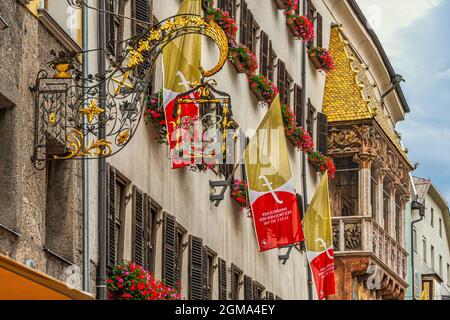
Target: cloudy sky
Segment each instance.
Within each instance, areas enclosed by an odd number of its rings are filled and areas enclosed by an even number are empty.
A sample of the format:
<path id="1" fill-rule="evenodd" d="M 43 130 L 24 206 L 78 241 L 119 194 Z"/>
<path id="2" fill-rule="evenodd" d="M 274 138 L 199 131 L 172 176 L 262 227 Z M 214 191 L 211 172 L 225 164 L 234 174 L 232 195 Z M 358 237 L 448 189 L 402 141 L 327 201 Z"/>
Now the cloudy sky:
<path id="1" fill-rule="evenodd" d="M 411 109 L 411 113 L 407 115 L 406 121 L 399 123 L 398 128 L 402 135 L 403 142 L 408 149 L 411 162 L 419 162 L 420 166 L 413 174 L 425 178 L 430 178 L 450 202 L 450 40 L 450 0 L 357 0 L 380 39 L 397 73 L 402 74 L 407 81 L 402 86 Z"/>

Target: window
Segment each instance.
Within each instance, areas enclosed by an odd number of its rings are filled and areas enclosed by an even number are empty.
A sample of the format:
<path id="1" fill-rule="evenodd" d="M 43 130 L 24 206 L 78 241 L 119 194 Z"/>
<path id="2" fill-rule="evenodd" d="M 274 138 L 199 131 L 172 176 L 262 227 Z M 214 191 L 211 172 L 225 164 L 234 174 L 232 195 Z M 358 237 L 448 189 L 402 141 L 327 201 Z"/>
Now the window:
<path id="1" fill-rule="evenodd" d="M 126 191 L 127 181 L 116 169 L 109 165 L 108 166 L 108 196 L 107 200 L 108 216 L 108 220 L 107 225 L 108 229 L 107 236 L 107 264 L 108 268 L 111 268 L 122 261 L 123 257 L 124 229 L 124 223 L 126 203 Z"/>
<path id="2" fill-rule="evenodd" d="M 154 272 L 155 268 L 156 228 L 157 230 L 157 217 L 159 209 L 149 196 L 147 194 L 143 194 L 142 191 L 133 185 L 133 228 L 132 226 L 133 233 L 132 252 L 133 260 L 140 265 L 141 265 L 147 270 Z"/>
<path id="3" fill-rule="evenodd" d="M 424 237 L 422 237 L 423 247 L 423 258 L 424 262 L 427 262 L 427 245 L 426 238 Z"/>
<path id="4" fill-rule="evenodd" d="M 280 99 L 282 104 L 290 105 L 291 100 L 290 97 L 291 90 L 290 89 L 293 82 L 292 78 L 291 77 L 288 72 L 287 72 L 285 63 L 280 59 L 278 59 L 278 69 L 277 74 L 278 78 L 277 80 L 277 84 L 280 94 Z"/>
<path id="5" fill-rule="evenodd" d="M 42 19 L 46 22 L 48 21 L 51 25 L 55 22 L 66 34 L 80 46 L 82 45 L 82 9 L 76 9 L 69 5 L 67 1 L 55 0 L 44 0 L 44 11 Z M 51 22 L 46 19 L 47 15 L 51 17 L 53 21 Z M 50 29 L 55 29 L 51 27 Z"/>
<path id="6" fill-rule="evenodd" d="M 124 16 L 125 6 L 126 0 L 110 0 L 106 2 L 106 10 L 115 13 L 115 15 L 105 14 L 105 17 L 107 26 L 106 39 L 107 47 L 112 55 L 117 57 L 122 54 L 122 45 L 121 43 L 123 39 L 124 29 L 124 18 L 117 15 Z M 142 0 L 146 2 L 145 5 L 148 6 L 148 0 Z M 136 8 L 138 6 L 140 1 L 137 0 Z"/>
<path id="7" fill-rule="evenodd" d="M 431 217 L 430 215 L 431 221 L 431 226 L 434 227 L 434 210 L 435 209 L 431 208 Z"/>
<path id="8" fill-rule="evenodd" d="M 443 260 L 442 255 L 439 255 L 439 274 L 442 278 L 443 276 Z"/>
<path id="9" fill-rule="evenodd" d="M 307 131 L 312 137 L 313 135 L 313 128 L 315 117 L 314 119 L 316 110 L 312 104 L 310 99 L 308 99 L 308 104 L 307 109 L 308 111 L 306 125 L 307 123 Z"/>
<path id="10" fill-rule="evenodd" d="M 254 293 L 253 294 L 253 300 L 264 300 L 264 295 L 263 295 L 265 288 L 265 287 L 261 285 L 261 284 L 256 281 L 254 281 L 253 284 Z"/>
<path id="11" fill-rule="evenodd" d="M 435 246 L 431 245 L 430 256 L 431 262 L 431 266 L 432 270 L 435 270 L 435 262 L 434 251 L 434 247 Z"/>
<path id="12" fill-rule="evenodd" d="M 417 232 L 415 226 L 413 229 L 413 238 L 412 249 L 415 251 L 413 252 L 417 252 Z"/>
<path id="13" fill-rule="evenodd" d="M 316 9 L 312 2 L 312 0 L 307 0 L 307 17 L 310 19 L 314 26 L 314 30 L 316 31 L 315 19 L 316 13 Z M 315 38 L 307 43 L 307 45 L 311 47 L 315 46 L 315 40 L 317 40 L 317 37 L 315 37 Z"/>
<path id="14" fill-rule="evenodd" d="M 423 280 L 422 283 L 423 292 L 425 293 L 423 301 L 424 300 L 433 300 L 433 281 L 431 280 Z"/>
<path id="15" fill-rule="evenodd" d="M 213 282 L 215 266 L 216 253 L 207 247 L 203 245 L 203 239 L 190 235 L 189 238 L 189 246 L 190 250 L 189 259 L 189 300 L 212 300 L 213 296 Z"/>
<path id="16" fill-rule="evenodd" d="M 327 117 L 324 113 L 318 112 L 317 115 L 317 138 L 316 142 L 317 146 L 317 150 L 323 154 L 323 155 L 327 155 L 328 153 L 327 143 L 328 133 L 328 124 Z"/>
<path id="17" fill-rule="evenodd" d="M 240 35 L 240 42 L 248 47 L 251 51 L 256 52 L 256 42 L 257 32 L 259 28 L 254 18 L 252 12 L 248 8 L 246 1 L 242 0 L 240 5 L 241 7 Z"/>
<path id="18" fill-rule="evenodd" d="M 231 16 L 235 17 L 236 15 L 236 0 L 218 0 L 218 8 L 219 8 L 230 13 Z"/>
<path id="19" fill-rule="evenodd" d="M 450 265 L 448 262 L 447 267 L 447 285 L 450 286 Z"/>
<path id="20" fill-rule="evenodd" d="M 254 300 L 254 292 L 253 283 L 254 285 L 252 278 L 249 276 L 245 275 L 244 278 L 244 300 Z"/>
<path id="21" fill-rule="evenodd" d="M 243 274 L 242 270 L 237 267 L 233 264 L 231 266 L 231 299 L 234 300 L 239 300 L 240 298 L 241 278 Z"/>
<path id="22" fill-rule="evenodd" d="M 165 212 L 163 219 L 163 246 L 162 269 L 162 277 L 166 284 L 173 287 L 178 288 L 181 282 L 184 245 L 184 238 L 186 231 L 182 226 L 177 223 L 175 217 Z"/>
<path id="23" fill-rule="evenodd" d="M 148 29 L 148 24 L 151 23 L 156 22 L 153 16 L 153 0 L 132 0 L 132 17 L 139 21 L 132 21 L 132 30 L 133 34 L 144 34 Z M 145 74 L 147 70 L 151 67 L 148 62 L 148 58 L 149 52 L 144 52 L 144 62 L 137 67 L 135 71 L 137 76 L 141 76 Z M 150 94 L 153 93 L 154 88 L 153 85 L 153 81 L 151 81 L 150 89 Z M 121 29 L 121 37 L 123 37 L 123 32 Z M 154 79 L 154 69 L 152 76 Z M 123 25 L 123 22 L 120 23 Z"/>
<path id="24" fill-rule="evenodd" d="M 302 100 L 302 96 L 303 92 L 301 86 L 295 83 L 294 88 L 294 110 L 296 117 L 296 122 L 297 126 L 302 127 L 303 127 L 303 119 Z"/>
<path id="25" fill-rule="evenodd" d="M 443 219 L 439 218 L 439 234 L 441 238 L 443 237 L 442 232 L 442 220 Z"/>
<path id="26" fill-rule="evenodd" d="M 236 164 L 237 142 L 237 134 L 238 126 L 234 119 L 232 123 L 227 131 L 226 142 L 226 151 L 223 159 L 223 163 L 219 164 L 219 171 L 226 179 L 233 173 L 234 167 L 235 162 Z"/>
<path id="27" fill-rule="evenodd" d="M 218 281 L 219 295 L 219 300 L 227 300 L 227 275 L 226 262 L 222 259 L 218 258 L 218 269 L 219 277 Z"/>
<path id="28" fill-rule="evenodd" d="M 208 301 L 213 299 L 213 283 L 215 267 L 214 268 L 216 257 L 216 253 L 210 249 L 206 247 L 204 248 L 205 252 L 205 255 L 206 261 L 202 262 L 204 263 L 204 273 L 205 271 L 204 277 L 206 277 L 205 297 Z"/>
<path id="29" fill-rule="evenodd" d="M 259 61 L 260 74 L 266 77 L 270 76 L 269 75 L 270 62 L 271 42 L 268 35 L 263 31 L 261 31 L 260 38 L 261 39 L 260 46 L 260 63 Z"/>

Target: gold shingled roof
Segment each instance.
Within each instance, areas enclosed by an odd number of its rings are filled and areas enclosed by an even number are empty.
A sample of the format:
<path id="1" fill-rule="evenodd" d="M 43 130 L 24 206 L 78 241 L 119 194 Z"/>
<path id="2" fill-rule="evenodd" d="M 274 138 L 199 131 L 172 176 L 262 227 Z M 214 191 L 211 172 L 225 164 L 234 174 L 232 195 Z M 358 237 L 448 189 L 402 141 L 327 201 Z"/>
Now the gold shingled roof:
<path id="1" fill-rule="evenodd" d="M 365 70 L 366 66 L 357 56 L 349 44 L 344 38 L 341 31 L 341 27 L 334 26 L 331 31 L 330 46 L 329 50 L 335 64 L 336 70 L 327 75 L 323 106 L 323 111 L 327 116 L 329 122 L 360 120 L 374 119 L 384 132 L 389 139 L 408 163 L 409 161 L 394 130 L 389 124 L 389 120 L 382 109 L 381 104 L 376 98 L 374 88 L 369 79 Z"/>

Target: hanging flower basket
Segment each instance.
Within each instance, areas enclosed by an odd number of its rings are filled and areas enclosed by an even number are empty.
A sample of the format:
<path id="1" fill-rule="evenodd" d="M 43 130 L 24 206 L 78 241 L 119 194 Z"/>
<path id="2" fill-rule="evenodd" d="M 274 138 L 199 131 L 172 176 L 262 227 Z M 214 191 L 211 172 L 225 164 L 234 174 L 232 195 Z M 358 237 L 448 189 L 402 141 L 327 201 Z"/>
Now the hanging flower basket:
<path id="1" fill-rule="evenodd" d="M 107 282 L 110 299 L 119 300 L 181 300 L 182 297 L 178 290 L 169 286 L 158 280 L 149 272 L 141 266 L 130 261 L 119 264 L 113 268 Z"/>
<path id="2" fill-rule="evenodd" d="M 270 105 L 278 93 L 278 90 L 275 84 L 270 80 L 264 76 L 259 74 L 257 75 L 249 75 L 248 78 L 250 89 L 259 101 L 264 101 Z"/>
<path id="3" fill-rule="evenodd" d="M 248 196 L 248 187 L 246 181 L 238 179 L 236 179 L 232 181 L 230 192 L 231 192 L 231 196 L 241 208 L 248 209 L 250 208 L 250 204 Z"/>
<path id="4" fill-rule="evenodd" d="M 326 73 L 327 73 L 331 72 L 335 70 L 335 67 L 333 59 L 329 53 L 329 51 L 324 48 L 320 47 L 315 47 L 310 49 L 309 48 L 308 55 L 310 59 L 310 60 L 313 64 L 317 70 L 320 70 Z"/>
<path id="5" fill-rule="evenodd" d="M 315 36 L 314 30 L 314 26 L 309 18 L 305 16 L 301 16 L 297 15 L 293 10 L 289 12 L 285 12 L 286 18 L 286 23 L 289 29 L 295 38 L 299 39 L 305 42 L 308 42 L 313 40 Z"/>
<path id="6" fill-rule="evenodd" d="M 52 67 L 56 72 L 54 78 L 64 79 L 68 79 L 72 78 L 71 70 L 75 70 L 75 60 L 76 54 L 62 51 L 58 53 L 51 49 L 50 54 L 53 58 L 49 63 L 48 61 L 48 66 Z"/>
<path id="7" fill-rule="evenodd" d="M 145 121 L 147 125 L 150 125 L 158 131 L 158 136 L 154 139 L 160 144 L 168 144 L 167 137 L 167 130 L 166 125 L 165 114 L 163 108 L 163 94 L 161 89 L 158 92 L 151 96 L 146 98 L 146 108 L 144 114 Z"/>
<path id="8" fill-rule="evenodd" d="M 240 44 L 229 47 L 229 58 L 238 73 L 254 74 L 258 67 L 257 59 L 255 55 L 247 46 Z"/>
<path id="9" fill-rule="evenodd" d="M 308 160 L 316 172 L 321 172 L 319 173 L 323 174 L 328 171 L 329 179 L 333 180 L 335 178 L 336 168 L 334 163 L 331 157 L 327 157 L 317 151 L 315 151 L 308 154 Z"/>
<path id="10" fill-rule="evenodd" d="M 207 19 L 211 20 L 217 23 L 222 29 L 225 33 L 228 39 L 229 44 L 235 45 L 236 41 L 236 34 L 238 30 L 237 24 L 234 18 L 230 14 L 230 13 L 219 8 L 209 8 L 206 13 Z"/>

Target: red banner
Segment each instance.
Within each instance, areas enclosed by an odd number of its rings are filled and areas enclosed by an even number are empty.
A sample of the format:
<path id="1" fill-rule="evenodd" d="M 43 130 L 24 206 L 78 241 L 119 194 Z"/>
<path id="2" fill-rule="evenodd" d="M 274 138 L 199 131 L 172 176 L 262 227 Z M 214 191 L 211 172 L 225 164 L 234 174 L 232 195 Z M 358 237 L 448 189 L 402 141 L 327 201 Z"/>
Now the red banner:
<path id="1" fill-rule="evenodd" d="M 295 194 L 283 191 L 279 191 L 273 193 L 269 192 L 256 199 L 252 204 L 254 223 L 260 251 L 264 251 L 285 246 L 290 244 L 299 243 L 304 240 L 299 211 Z"/>
<path id="2" fill-rule="evenodd" d="M 310 261 L 310 267 L 314 278 L 314 282 L 317 290 L 319 300 L 322 300 L 326 297 L 335 293 L 334 254 L 333 248 L 331 248 L 321 254 Z"/>

